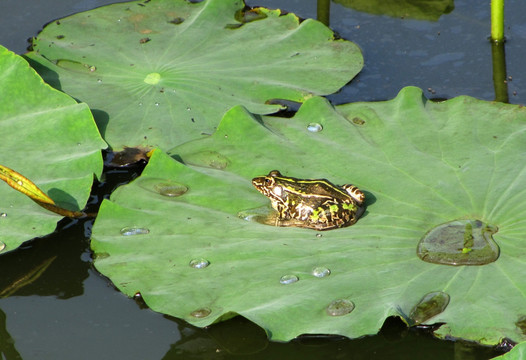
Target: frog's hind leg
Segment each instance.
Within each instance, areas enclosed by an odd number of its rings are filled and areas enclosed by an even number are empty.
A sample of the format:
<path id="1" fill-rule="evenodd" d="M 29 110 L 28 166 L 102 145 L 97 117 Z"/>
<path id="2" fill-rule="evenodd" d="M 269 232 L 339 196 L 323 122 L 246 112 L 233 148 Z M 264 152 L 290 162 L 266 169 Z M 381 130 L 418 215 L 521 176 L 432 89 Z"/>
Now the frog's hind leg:
<path id="1" fill-rule="evenodd" d="M 348 194 L 356 201 L 357 205 L 362 205 L 365 200 L 365 194 L 357 187 L 351 184 L 346 184 L 342 186 L 343 190 L 344 188 Z"/>

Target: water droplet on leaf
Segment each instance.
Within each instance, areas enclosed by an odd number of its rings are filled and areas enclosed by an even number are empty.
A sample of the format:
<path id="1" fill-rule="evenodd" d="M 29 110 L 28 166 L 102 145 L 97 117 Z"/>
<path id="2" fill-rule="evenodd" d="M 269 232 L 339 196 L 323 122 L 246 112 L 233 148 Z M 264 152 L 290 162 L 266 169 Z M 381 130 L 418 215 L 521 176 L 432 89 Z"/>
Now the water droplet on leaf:
<path id="1" fill-rule="evenodd" d="M 155 106 L 159 106 L 161 104 L 159 102 L 155 102 Z"/>
<path id="2" fill-rule="evenodd" d="M 354 309 L 355 306 L 354 303 L 346 299 L 340 299 L 332 301 L 326 308 L 326 313 L 331 316 L 340 316 L 345 315 L 351 313 Z"/>
<path id="3" fill-rule="evenodd" d="M 298 281 L 299 281 L 299 279 L 296 275 L 288 274 L 289 275 L 285 275 L 280 278 L 280 283 L 285 285 L 294 283 Z"/>
<path id="4" fill-rule="evenodd" d="M 0 252 L 4 250 L 6 248 L 6 244 L 0 241 Z"/>
<path id="5" fill-rule="evenodd" d="M 96 67 L 92 65 L 84 64 L 80 62 L 66 59 L 61 59 L 57 60 L 56 65 L 64 69 L 75 72 L 80 73 L 92 73 L 96 71 Z"/>
<path id="6" fill-rule="evenodd" d="M 102 83 L 102 80 L 101 79 L 97 79 L 97 83 Z"/>
<path id="7" fill-rule="evenodd" d="M 204 307 L 206 308 L 201 308 L 196 310 L 192 312 L 191 313 L 190 315 L 196 318 L 203 318 L 208 316 L 212 313 L 211 309 Z"/>
<path id="8" fill-rule="evenodd" d="M 7 213 L 0 213 L 0 217 L 2 218 L 6 218 L 7 217 Z"/>
<path id="9" fill-rule="evenodd" d="M 491 236 L 496 233 L 498 229 L 494 226 L 489 225 L 477 220 L 455 220 L 438 226 L 429 231 L 420 241 L 417 248 L 417 254 L 422 260 L 432 263 L 450 265 L 484 265 L 495 261 L 498 259 L 500 251 L 498 246 Z"/>
<path id="10" fill-rule="evenodd" d="M 448 305 L 450 300 L 450 296 L 446 293 L 442 292 L 432 292 L 425 295 L 411 310 L 409 315 L 409 319 L 416 325 L 423 323 L 435 316 L 441 313 L 445 310 Z"/>
<path id="11" fill-rule="evenodd" d="M 312 275 L 316 277 L 321 278 L 329 276 L 331 272 L 330 269 L 327 268 L 322 266 L 319 266 L 312 269 Z"/>
<path id="12" fill-rule="evenodd" d="M 185 193 L 188 189 L 188 188 L 181 184 L 182 185 L 159 185 L 159 194 L 169 197 L 176 197 L 181 195 Z"/>
<path id="13" fill-rule="evenodd" d="M 195 258 L 197 259 L 192 259 L 189 263 L 189 264 L 192 268 L 201 269 L 208 267 L 210 263 L 209 261 L 203 258 Z"/>
<path id="14" fill-rule="evenodd" d="M 321 124 L 317 123 L 311 123 L 307 126 L 307 130 L 311 132 L 319 132 L 323 130 L 323 128 Z"/>
<path id="15" fill-rule="evenodd" d="M 120 230 L 121 235 L 125 236 L 138 235 L 142 235 L 147 234 L 150 232 L 149 229 L 145 228 L 129 227 L 125 227 Z"/>
<path id="16" fill-rule="evenodd" d="M 198 166 L 212 168 L 222 170 L 226 168 L 230 162 L 226 157 L 217 152 L 205 150 L 200 152 L 194 153 L 183 157 L 183 161 L 188 164 Z"/>
<path id="17" fill-rule="evenodd" d="M 164 196 L 171 197 L 177 197 L 182 195 L 188 191 L 188 187 L 183 184 L 173 181 L 169 179 L 155 178 L 139 178 L 136 182 L 140 187 L 152 192 L 157 193 Z"/>

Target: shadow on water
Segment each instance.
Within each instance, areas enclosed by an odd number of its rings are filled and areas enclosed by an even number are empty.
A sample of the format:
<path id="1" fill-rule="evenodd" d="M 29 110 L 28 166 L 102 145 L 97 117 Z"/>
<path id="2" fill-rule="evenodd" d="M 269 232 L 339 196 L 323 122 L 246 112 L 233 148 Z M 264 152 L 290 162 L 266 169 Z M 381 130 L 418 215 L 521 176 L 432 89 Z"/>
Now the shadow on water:
<path id="1" fill-rule="evenodd" d="M 88 270 L 91 266 L 89 262 L 79 261 L 81 254 L 88 250 L 88 241 L 78 242 L 78 229 L 82 229 L 87 220 L 62 220 L 60 233 L 55 233 L 42 238 L 26 242 L 16 250 L 6 253 L 0 257 L 0 274 L 4 274 L 0 279 L 0 298 L 11 296 L 55 296 L 60 299 L 67 299 L 83 294 L 83 282 L 88 276 Z"/>
<path id="2" fill-rule="evenodd" d="M 272 342 L 268 341 L 265 332 L 260 328 L 242 317 L 236 317 L 225 322 L 214 325 L 206 329 L 196 329 L 190 326 L 181 327 L 182 339 L 172 345 L 162 360 L 183 359 L 297 359 L 357 359 L 392 359 L 444 359 L 453 358 L 459 355 L 468 356 L 473 359 L 489 359 L 505 352 L 501 348 L 485 347 L 466 342 L 438 340 L 433 336 L 429 327 L 409 328 L 398 318 L 392 317 L 388 318 L 377 335 L 351 340 L 344 337 L 317 335 L 305 335 L 287 343 Z"/>

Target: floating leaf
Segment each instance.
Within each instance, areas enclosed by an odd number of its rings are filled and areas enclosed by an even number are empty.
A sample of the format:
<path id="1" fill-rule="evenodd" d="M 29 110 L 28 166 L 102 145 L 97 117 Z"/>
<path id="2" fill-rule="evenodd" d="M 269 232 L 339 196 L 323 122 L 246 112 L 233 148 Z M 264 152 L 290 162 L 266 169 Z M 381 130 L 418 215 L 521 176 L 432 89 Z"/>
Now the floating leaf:
<path id="1" fill-rule="evenodd" d="M 62 209 L 66 211 L 67 216 L 79 212 L 84 206 L 89 196 L 94 175 L 100 175 L 103 164 L 100 150 L 106 146 L 101 139 L 88 107 L 45 84 L 23 58 L 0 46 L 0 119 L 0 132 L 2 139 L 0 146 L 2 157 L 1 177 L 33 197 L 41 206 L 50 207 L 55 211 Z M 26 197 L 4 184 L 0 182 L 0 247 L 2 251 L 12 250 L 25 241 L 52 232 L 61 218 L 38 206 Z M 17 172 L 6 170 L 15 168 Z"/>
<path id="2" fill-rule="evenodd" d="M 302 102 L 314 94 L 324 95 L 335 92 L 353 78 L 362 68 L 363 60 L 360 50 L 355 44 L 344 40 L 335 40 L 332 31 L 320 22 L 310 19 L 301 22 L 295 14 L 261 8 L 243 12 L 244 4 L 241 0 L 208 0 L 197 3 L 181 0 L 151 0 L 115 4 L 74 15 L 48 24 L 33 42 L 34 51 L 26 55 L 37 70 L 50 84 L 89 104 L 104 137 L 115 151 L 127 146 L 160 147 L 166 149 L 213 132 L 225 112 L 234 105 L 242 104 L 254 113 L 267 114 L 280 110 L 282 106 L 265 102 L 278 98 Z"/>
<path id="3" fill-rule="evenodd" d="M 237 312 L 263 327 L 274 339 L 287 340 L 304 333 L 327 333 L 356 337 L 376 333 L 388 315 L 413 316 L 413 321 L 444 324 L 436 333 L 494 344 L 505 336 L 515 341 L 526 340 L 526 334 L 516 325 L 526 309 L 525 257 L 526 213 L 526 110 L 522 107 L 461 97 L 437 103 L 426 100 L 419 88 L 404 88 L 395 99 L 383 102 L 347 104 L 334 108 L 323 98 L 308 99 L 292 119 L 253 116 L 240 105 L 227 112 L 213 136 L 176 147 L 169 153 L 182 161 L 207 151 L 210 156 L 228 159 L 228 164 L 220 170 L 205 159 L 188 167 L 156 150 L 140 179 L 118 189 L 101 208 L 93 230 L 92 249 L 105 256 L 95 259 L 95 266 L 129 297 L 139 291 L 152 309 L 185 319 L 196 326 L 206 326 Z M 319 233 L 309 229 L 265 225 L 237 216 L 269 204 L 269 200 L 254 189 L 250 180 L 274 169 L 298 178 L 326 178 L 336 184 L 353 183 L 366 192 L 367 210 L 354 226 Z M 487 265 L 455 266 L 423 262 L 417 255 L 418 244 L 432 228 L 455 221 L 471 220 L 473 233 L 481 222 L 499 230 L 491 235 L 501 251 L 498 258 Z M 150 179 L 164 179 L 184 184 L 189 190 L 179 197 L 167 197 L 140 186 Z M 126 226 L 148 229 L 148 235 L 122 236 L 118 231 Z M 209 265 L 200 269 L 188 265 L 192 259 L 206 259 Z M 314 276 L 313 268 L 330 268 L 330 276 Z M 312 132 L 307 128 L 314 121 L 322 126 L 322 131 Z M 460 246 L 477 248 L 466 239 Z"/>

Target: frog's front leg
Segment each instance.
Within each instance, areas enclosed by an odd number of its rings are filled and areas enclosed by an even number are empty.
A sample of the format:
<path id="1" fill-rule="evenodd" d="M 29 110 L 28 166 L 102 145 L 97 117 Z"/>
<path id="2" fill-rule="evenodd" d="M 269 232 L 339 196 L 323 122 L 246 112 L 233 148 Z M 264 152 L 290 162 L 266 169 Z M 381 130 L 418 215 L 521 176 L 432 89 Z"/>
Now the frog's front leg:
<path id="1" fill-rule="evenodd" d="M 277 219 L 282 220 L 286 220 L 290 219 L 290 215 L 288 210 L 287 212 L 288 206 L 288 205 L 284 203 L 280 202 L 275 202 L 273 205 L 274 208 L 277 212 Z"/>

